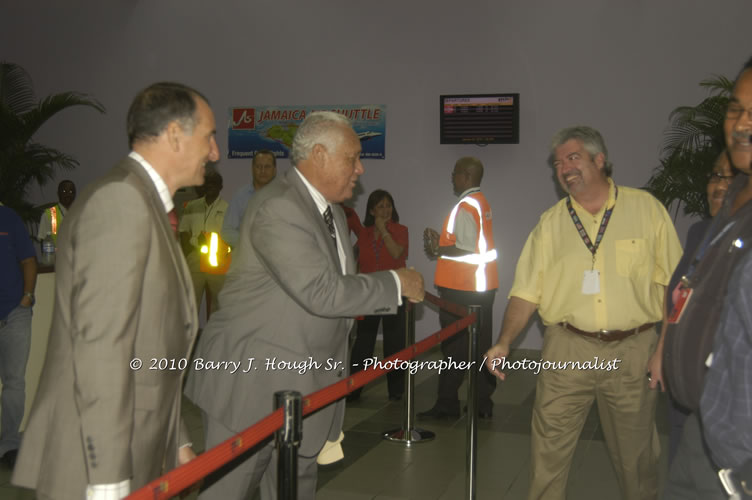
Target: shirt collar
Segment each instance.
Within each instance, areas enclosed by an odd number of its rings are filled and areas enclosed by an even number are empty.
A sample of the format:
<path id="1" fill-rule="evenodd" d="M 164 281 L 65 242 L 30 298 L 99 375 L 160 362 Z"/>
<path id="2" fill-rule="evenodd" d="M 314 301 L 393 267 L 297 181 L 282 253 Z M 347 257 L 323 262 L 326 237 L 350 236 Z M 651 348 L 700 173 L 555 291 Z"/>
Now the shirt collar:
<path id="1" fill-rule="evenodd" d="M 315 187 L 311 185 L 302 173 L 294 166 L 294 170 L 298 175 L 304 184 L 306 188 L 312 197 L 315 204 L 322 215 L 330 205 L 325 198 Z"/>
<path id="2" fill-rule="evenodd" d="M 170 194 L 169 189 L 164 181 L 152 166 L 138 153 L 134 151 L 131 151 L 128 156 L 139 163 L 145 170 L 151 179 L 157 191 L 164 206 L 165 212 L 168 213 L 174 209 L 174 203 Z"/>
<path id="3" fill-rule="evenodd" d="M 595 218 L 602 214 L 608 209 L 614 208 L 616 201 L 616 195 L 615 184 L 611 178 L 607 176 L 607 180 L 609 187 L 608 198 L 606 202 L 596 214 L 592 214 Z M 567 195 L 571 201 L 577 211 L 588 212 L 573 198 L 575 197 Z"/>
<path id="4" fill-rule="evenodd" d="M 615 205 L 616 201 L 616 196 L 615 185 L 613 181 L 609 176 L 607 180 L 609 184 L 609 194 L 608 199 L 606 205 L 608 208 L 612 208 Z"/>
<path id="5" fill-rule="evenodd" d="M 473 187 L 466 190 L 460 194 L 459 199 L 462 199 L 467 196 L 476 192 L 480 192 L 480 188 L 478 187 Z"/>

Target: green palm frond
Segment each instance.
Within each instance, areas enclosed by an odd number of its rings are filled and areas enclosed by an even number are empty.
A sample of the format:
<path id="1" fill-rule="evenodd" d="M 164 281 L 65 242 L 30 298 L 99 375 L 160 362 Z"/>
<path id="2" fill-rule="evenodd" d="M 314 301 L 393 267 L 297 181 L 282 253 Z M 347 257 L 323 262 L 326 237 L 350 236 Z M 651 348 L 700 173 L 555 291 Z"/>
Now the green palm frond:
<path id="1" fill-rule="evenodd" d="M 20 114 L 25 112 L 33 107 L 36 101 L 30 76 L 22 67 L 12 63 L 2 62 L 0 65 L 0 106 L 7 108 L 16 113 Z"/>
<path id="2" fill-rule="evenodd" d="M 655 170 L 645 188 L 660 200 L 669 211 L 677 214 L 681 206 L 685 214 L 706 216 L 708 209 L 706 190 L 707 179 L 715 161 L 725 147 L 723 128 L 725 112 L 734 83 L 725 77 L 718 75 L 700 82 L 700 86 L 708 90 L 710 95 L 695 106 L 680 106 L 673 110 L 669 116 L 669 124 L 664 133 L 664 140 L 660 164 Z"/>
<path id="3" fill-rule="evenodd" d="M 26 131 L 32 135 L 48 120 L 59 112 L 68 108 L 75 106 L 88 106 L 93 108 L 102 113 L 106 112 L 104 106 L 96 100 L 84 94 L 73 92 L 65 92 L 46 97 L 34 107 L 21 116 L 27 127 Z"/>
<path id="4" fill-rule="evenodd" d="M 721 75 L 714 75 L 713 77 L 702 81 L 698 84 L 702 87 L 708 88 L 712 95 L 730 95 L 733 89 L 734 82 L 726 77 Z"/>
<path id="5" fill-rule="evenodd" d="M 39 211 L 26 201 L 29 185 L 36 184 L 42 186 L 54 178 L 58 170 L 69 170 L 78 166 L 78 161 L 70 155 L 33 141 L 35 134 L 47 121 L 61 111 L 76 106 L 88 106 L 104 114 L 105 108 L 101 103 L 88 95 L 76 92 L 65 92 L 51 95 L 39 101 L 35 99 L 30 77 L 20 66 L 10 63 L 0 63 L 0 201 L 17 211 L 25 220 L 38 219 Z"/>

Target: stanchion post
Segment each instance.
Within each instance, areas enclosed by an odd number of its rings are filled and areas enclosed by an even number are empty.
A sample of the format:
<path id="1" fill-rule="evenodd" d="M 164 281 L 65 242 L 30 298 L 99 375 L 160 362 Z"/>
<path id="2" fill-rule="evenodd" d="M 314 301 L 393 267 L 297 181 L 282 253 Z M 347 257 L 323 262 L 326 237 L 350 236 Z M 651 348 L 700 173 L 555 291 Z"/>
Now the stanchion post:
<path id="1" fill-rule="evenodd" d="M 414 427 L 414 379 L 409 370 L 406 370 L 404 379 L 405 383 L 404 392 L 403 421 L 402 428 L 389 430 L 383 433 L 383 438 L 390 441 L 403 443 L 408 446 L 417 443 L 432 440 L 435 436 L 435 433 Z M 405 308 L 405 346 L 412 346 L 415 342 L 415 306 L 408 302 Z"/>
<path id="2" fill-rule="evenodd" d="M 275 409 L 283 408 L 283 426 L 276 432 L 275 441 L 278 453 L 278 482 L 277 487 L 279 500 L 297 500 L 297 480 L 298 450 L 302 437 L 302 413 L 301 394 L 296 391 L 279 391 L 274 394 Z"/>
<path id="3" fill-rule="evenodd" d="M 405 371 L 404 382 L 404 394 L 405 398 L 403 416 L 403 429 L 410 430 L 413 428 L 414 418 L 414 380 L 410 370 Z M 413 345 L 415 341 L 415 306 L 408 301 L 405 307 L 405 346 Z"/>
<path id="4" fill-rule="evenodd" d="M 483 368 L 472 364 L 468 372 L 467 397 L 467 413 L 466 472 L 466 485 L 467 499 L 472 500 L 476 499 L 477 448 L 477 423 L 478 415 L 477 392 L 476 387 L 478 370 Z M 477 305 L 470 305 L 467 313 L 476 315 L 476 320 L 468 328 L 468 361 L 478 361 L 478 338 L 480 330 L 481 314 L 481 307 Z"/>

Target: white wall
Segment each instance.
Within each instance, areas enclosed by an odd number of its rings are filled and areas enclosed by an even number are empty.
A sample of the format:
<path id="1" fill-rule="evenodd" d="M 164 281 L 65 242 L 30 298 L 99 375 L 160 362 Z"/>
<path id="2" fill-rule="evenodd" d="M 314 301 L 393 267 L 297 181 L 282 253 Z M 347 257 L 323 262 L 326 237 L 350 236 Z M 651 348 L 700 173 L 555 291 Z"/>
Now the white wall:
<path id="1" fill-rule="evenodd" d="M 411 229 L 410 262 L 432 282 L 434 264 L 423 255 L 421 233 L 425 226 L 439 227 L 453 202 L 449 174 L 457 157 L 476 155 L 487 165 L 483 187 L 495 213 L 495 240 L 502 253 L 494 329 L 499 328 L 518 253 L 540 214 L 557 200 L 552 173 L 545 163 L 548 142 L 556 129 L 575 124 L 588 124 L 600 129 L 606 140 L 618 183 L 641 187 L 655 167 L 668 114 L 675 106 L 698 103 L 705 95 L 696 83 L 713 74 L 733 76 L 751 54 L 749 32 L 752 3 L 747 0 L 648 0 L 616 1 L 592 0 L 463 1 L 269 1 L 127 0 L 52 2 L 0 2 L 0 59 L 22 64 L 33 76 L 39 96 L 70 89 L 95 95 L 109 110 L 104 117 L 89 109 L 68 110 L 42 128 L 37 139 L 77 156 L 82 166 L 58 178 L 71 177 L 81 188 L 127 153 L 124 122 L 128 104 L 138 90 L 152 82 L 171 78 L 196 87 L 210 98 L 218 121 L 218 143 L 227 157 L 227 107 L 248 105 L 372 103 L 387 104 L 387 160 L 368 160 L 355 206 L 362 215 L 368 192 L 378 187 L 392 191 L 404 223 Z M 518 92 L 522 95 L 520 145 L 464 146 L 438 145 L 438 97 L 441 93 Z M 225 198 L 250 177 L 248 161 L 223 159 L 219 167 L 225 178 Z M 436 313 L 425 309 L 418 327 L 419 336 L 439 329 Z M 540 347 L 541 335 L 535 323 L 521 338 L 522 347 Z M 55 184 L 34 195 L 39 202 L 55 199 Z M 689 221 L 682 219 L 677 224 L 682 238 Z M 290 167 L 288 161 L 281 161 L 281 172 Z"/>

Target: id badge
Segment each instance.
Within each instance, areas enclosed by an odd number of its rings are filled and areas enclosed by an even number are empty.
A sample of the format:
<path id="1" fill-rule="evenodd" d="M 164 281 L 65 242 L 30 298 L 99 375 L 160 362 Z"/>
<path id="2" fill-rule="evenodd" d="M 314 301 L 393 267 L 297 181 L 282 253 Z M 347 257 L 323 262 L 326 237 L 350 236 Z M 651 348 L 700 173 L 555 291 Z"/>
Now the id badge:
<path id="1" fill-rule="evenodd" d="M 693 289 L 687 287 L 680 281 L 672 293 L 672 297 L 674 304 L 673 310 L 667 319 L 670 324 L 678 324 L 693 293 Z"/>
<path id="2" fill-rule="evenodd" d="M 582 286 L 582 293 L 585 295 L 591 295 L 600 293 L 599 270 L 585 270 L 584 274 Z"/>

